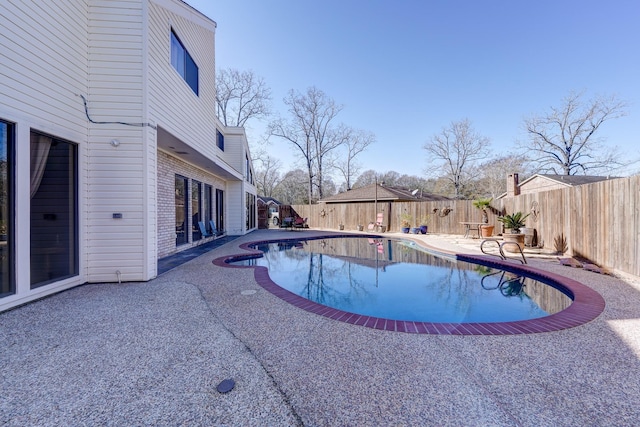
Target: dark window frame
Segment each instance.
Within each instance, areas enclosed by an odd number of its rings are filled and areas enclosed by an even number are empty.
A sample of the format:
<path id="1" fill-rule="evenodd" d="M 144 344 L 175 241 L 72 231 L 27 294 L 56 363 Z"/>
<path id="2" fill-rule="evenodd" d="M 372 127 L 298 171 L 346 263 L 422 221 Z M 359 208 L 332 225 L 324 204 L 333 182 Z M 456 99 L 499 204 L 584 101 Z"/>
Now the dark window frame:
<path id="1" fill-rule="evenodd" d="M 206 229 L 209 234 L 213 232 L 210 221 L 213 219 L 213 189 L 212 185 L 208 184 L 204 184 L 203 205 L 203 216 Z"/>
<path id="2" fill-rule="evenodd" d="M 79 228 L 80 199 L 79 180 L 80 169 L 79 160 L 79 144 L 31 128 L 30 132 L 31 138 L 35 136 L 50 138 L 50 150 L 48 149 L 46 164 L 39 186 L 31 197 L 30 214 L 31 229 L 30 252 L 31 277 L 30 284 L 32 290 L 43 286 L 80 275 L 79 263 L 80 259 L 79 249 L 80 245 Z M 55 208 L 65 205 L 46 204 L 47 198 L 52 188 L 61 191 L 67 184 L 68 209 L 56 210 Z M 53 234 L 44 232 L 55 227 L 64 231 L 53 238 Z M 43 256 L 45 260 L 45 265 L 50 264 L 49 270 L 43 268 L 39 261 Z M 55 167 L 65 163 L 69 168 L 64 170 Z M 56 163 L 56 159 L 64 159 L 64 163 Z M 68 238 L 63 237 L 65 229 L 68 233 Z M 51 221 L 51 227 L 43 224 Z M 49 277 L 37 277 L 43 273 Z M 49 181 L 44 180 L 50 172 Z M 44 190 L 43 186 L 48 186 L 49 190 Z M 63 151 L 58 150 L 63 146 Z M 45 197 L 44 202 L 40 197 Z"/>
<path id="3" fill-rule="evenodd" d="M 191 205 L 192 213 L 191 211 L 192 229 L 192 241 L 196 241 L 203 238 L 202 234 L 199 228 L 198 222 L 202 221 L 202 182 L 191 179 Z"/>
<path id="4" fill-rule="evenodd" d="M 5 232 L 7 257 L 5 258 L 3 263 L 7 268 L 5 279 L 7 283 L 0 283 L 0 298 L 16 294 L 15 269 L 15 171 L 15 123 L 0 119 L 0 123 L 6 126 L 6 177 L 7 181 L 6 186 L 6 207 Z"/>
<path id="5" fill-rule="evenodd" d="M 216 225 L 218 229 L 218 234 L 225 234 L 225 227 L 224 204 L 224 198 L 225 200 L 224 190 L 220 189 L 216 189 L 215 204 L 216 202 Z"/>
<path id="6" fill-rule="evenodd" d="M 178 174 L 175 174 L 174 183 L 174 192 L 176 189 L 176 185 L 179 181 L 184 185 L 183 204 L 184 202 L 183 213 L 184 219 L 182 232 L 178 229 L 177 216 L 177 206 L 174 207 L 174 217 L 176 224 L 176 247 L 183 245 L 188 243 L 188 237 L 187 232 L 189 224 L 188 225 L 189 200 L 190 200 L 188 188 L 188 178 Z"/>
<path id="7" fill-rule="evenodd" d="M 199 69 L 189 52 L 184 45 L 173 29 L 171 29 L 171 63 L 173 67 L 180 75 L 190 87 L 197 96 L 199 96 Z M 175 46 L 177 50 L 173 50 Z"/>
<path id="8" fill-rule="evenodd" d="M 252 194 L 253 193 L 246 192 L 246 230 L 252 229 L 256 227 L 256 199 L 257 201 L 256 195 Z"/>
<path id="9" fill-rule="evenodd" d="M 224 136 L 220 131 L 216 129 L 216 142 L 217 146 L 220 150 L 224 151 Z"/>

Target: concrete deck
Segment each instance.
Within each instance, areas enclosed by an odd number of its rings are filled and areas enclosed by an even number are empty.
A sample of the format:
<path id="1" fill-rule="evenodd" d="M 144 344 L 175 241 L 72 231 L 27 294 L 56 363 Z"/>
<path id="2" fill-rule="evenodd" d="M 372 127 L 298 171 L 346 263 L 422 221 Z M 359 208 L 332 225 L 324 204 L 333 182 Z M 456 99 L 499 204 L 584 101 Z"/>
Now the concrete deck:
<path id="1" fill-rule="evenodd" d="M 467 336 L 421 335 L 377 330 L 340 322 L 296 308 L 264 290 L 254 281 L 253 270 L 217 267 L 212 259 L 239 252 L 240 243 L 280 236 L 292 237 L 293 231 L 265 230 L 246 235 L 168 271 L 149 283 L 89 284 L 0 314 L 0 425 L 106 425 L 351 426 L 408 425 L 467 426 L 635 426 L 640 424 L 640 281 L 634 277 L 616 278 L 560 265 L 553 257 L 540 256 L 529 261 L 532 266 L 574 278 L 602 294 L 607 308 L 597 319 L 576 328 L 538 334 L 507 336 Z M 478 253 L 479 241 L 452 236 L 413 236 L 433 246 L 455 252 Z M 233 378 L 237 386 L 227 394 L 216 392 L 216 386 L 226 378 Z M 318 232 L 306 229 L 299 234 L 310 235 Z"/>

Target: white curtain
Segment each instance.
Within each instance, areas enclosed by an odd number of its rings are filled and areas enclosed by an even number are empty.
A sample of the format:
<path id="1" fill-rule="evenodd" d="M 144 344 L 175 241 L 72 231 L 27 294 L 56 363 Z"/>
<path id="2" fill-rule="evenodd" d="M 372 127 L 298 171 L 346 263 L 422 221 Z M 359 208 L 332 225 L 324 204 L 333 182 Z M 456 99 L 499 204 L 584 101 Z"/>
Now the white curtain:
<path id="1" fill-rule="evenodd" d="M 31 198 L 35 195 L 38 190 L 45 170 L 50 149 L 52 141 L 51 137 L 46 136 L 34 133 L 31 133 L 30 139 L 31 143 L 31 157 L 30 161 L 31 165 L 31 174 L 30 178 Z"/>

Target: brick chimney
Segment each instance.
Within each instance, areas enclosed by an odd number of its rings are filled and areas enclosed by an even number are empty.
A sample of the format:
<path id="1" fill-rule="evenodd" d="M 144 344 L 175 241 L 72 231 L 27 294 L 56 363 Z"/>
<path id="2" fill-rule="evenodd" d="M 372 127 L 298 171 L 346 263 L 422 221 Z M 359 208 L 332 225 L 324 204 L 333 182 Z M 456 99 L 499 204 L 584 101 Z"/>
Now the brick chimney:
<path id="1" fill-rule="evenodd" d="M 519 183 L 519 178 L 517 173 L 512 173 L 507 176 L 507 197 L 512 197 L 516 196 L 520 194 L 520 190 L 518 185 Z"/>

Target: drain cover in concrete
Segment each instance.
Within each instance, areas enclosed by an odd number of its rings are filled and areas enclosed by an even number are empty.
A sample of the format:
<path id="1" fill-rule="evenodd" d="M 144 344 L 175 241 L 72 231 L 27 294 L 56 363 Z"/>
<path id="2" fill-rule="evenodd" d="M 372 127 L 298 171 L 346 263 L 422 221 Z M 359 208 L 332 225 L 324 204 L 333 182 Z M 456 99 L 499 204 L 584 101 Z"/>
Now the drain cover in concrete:
<path id="1" fill-rule="evenodd" d="M 230 391 L 234 388 L 235 384 L 234 380 L 232 379 L 224 379 L 217 387 L 217 391 L 221 393 L 226 393 Z"/>
<path id="2" fill-rule="evenodd" d="M 241 295 L 252 295 L 256 293 L 258 291 L 254 290 L 243 290 L 242 292 L 241 290 Z"/>

